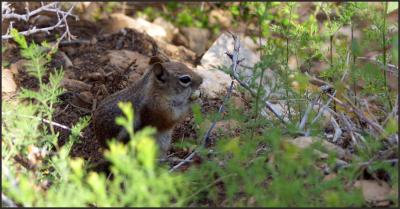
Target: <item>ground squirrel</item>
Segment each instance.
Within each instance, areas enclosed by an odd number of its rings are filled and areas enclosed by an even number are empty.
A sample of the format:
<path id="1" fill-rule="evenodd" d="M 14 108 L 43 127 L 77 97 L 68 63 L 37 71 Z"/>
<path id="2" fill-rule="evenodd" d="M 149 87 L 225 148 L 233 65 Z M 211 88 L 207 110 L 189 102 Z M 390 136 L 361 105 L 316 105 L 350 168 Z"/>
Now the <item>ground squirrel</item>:
<path id="1" fill-rule="evenodd" d="M 130 139 L 124 129 L 120 126 L 115 124 L 115 117 L 123 114 L 117 105 L 119 101 L 127 102 L 131 102 L 134 108 L 135 119 L 134 126 L 135 131 L 147 126 L 155 127 L 157 130 L 155 137 L 159 145 L 162 157 L 165 157 L 171 142 L 171 136 L 174 126 L 184 118 L 189 111 L 191 103 L 197 96 L 199 92 L 198 89 L 201 84 L 203 79 L 184 64 L 163 59 L 157 56 L 150 58 L 150 67 L 139 80 L 126 88 L 109 96 L 101 102 L 93 114 L 94 131 L 97 139 L 103 147 L 107 146 L 105 141 L 114 137 L 126 143 Z"/>

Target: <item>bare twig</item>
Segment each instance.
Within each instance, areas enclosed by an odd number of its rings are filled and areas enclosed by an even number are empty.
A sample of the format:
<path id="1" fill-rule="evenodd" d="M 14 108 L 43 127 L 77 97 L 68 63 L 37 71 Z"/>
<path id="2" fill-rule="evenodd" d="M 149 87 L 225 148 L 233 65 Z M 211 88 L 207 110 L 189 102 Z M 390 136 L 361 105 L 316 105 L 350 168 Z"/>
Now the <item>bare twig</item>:
<path id="1" fill-rule="evenodd" d="M 341 135 L 342 135 L 342 131 L 339 125 L 334 117 L 331 117 L 331 122 L 334 128 L 334 136 L 332 141 L 335 142 L 336 142 Z"/>
<path id="2" fill-rule="evenodd" d="M 399 98 L 397 94 L 397 97 L 395 101 L 395 104 L 392 111 L 391 111 L 383 122 L 382 125 L 385 126 L 389 120 L 391 118 L 395 118 L 396 114 L 398 110 L 398 102 Z"/>
<path id="3" fill-rule="evenodd" d="M 347 131 L 349 131 L 352 141 L 355 144 L 357 144 L 356 138 L 355 137 L 353 129 L 354 131 L 354 129 L 345 115 L 341 112 L 340 111 L 340 115 L 339 113 L 341 119 L 347 128 Z"/>
<path id="4" fill-rule="evenodd" d="M 44 32 L 48 33 L 56 28 L 61 28 L 65 26 L 66 25 L 60 24 L 63 22 L 58 22 L 56 25 L 48 27 L 36 29 L 38 28 L 34 27 L 33 28 L 28 30 L 28 31 L 19 32 L 20 35 L 27 36 L 36 33 L 40 32 Z M 3 40 L 12 38 L 12 36 L 10 35 L 3 35 L 2 38 Z"/>
<path id="5" fill-rule="evenodd" d="M 367 123 L 380 134 L 386 133 L 382 126 L 376 123 L 370 119 L 368 118 L 353 104 L 350 99 L 345 96 L 342 97 L 346 100 L 346 101 L 351 107 L 358 117 L 363 120 Z"/>
<path id="6" fill-rule="evenodd" d="M 56 13 L 59 21 L 53 26 L 42 28 L 38 28 L 34 27 L 26 31 L 19 32 L 20 35 L 27 36 L 36 33 L 41 32 L 45 32 L 48 34 L 57 28 L 61 28 L 65 27 L 66 29 L 65 33 L 61 36 L 60 40 L 67 36 L 68 38 L 73 37 L 70 32 L 66 18 L 69 16 L 75 17 L 75 20 L 79 18 L 71 13 L 76 4 L 75 2 L 67 12 L 63 11 L 59 8 L 55 7 L 60 3 L 56 2 L 50 3 L 41 7 L 33 11 L 29 11 L 29 7 L 26 7 L 26 14 L 20 15 L 22 14 L 16 14 L 9 8 L 9 4 L 2 4 L 3 8 L 2 9 L 3 21 L 6 19 L 15 19 L 19 20 L 28 21 L 31 17 L 36 15 L 42 12 L 51 12 Z M 13 37 L 8 33 L 12 27 L 11 21 L 10 24 L 5 35 L 2 35 L 2 40 L 9 39 Z M 59 14 L 63 15 L 62 19 L 59 18 Z"/>
<path id="7" fill-rule="evenodd" d="M 298 127 L 299 130 L 303 130 L 306 123 L 309 115 L 311 111 L 313 106 L 314 106 L 314 102 L 318 99 L 314 100 L 308 103 L 308 105 L 303 117 Z"/>
<path id="8" fill-rule="evenodd" d="M 324 110 L 328 107 L 329 107 L 330 104 L 335 96 L 337 92 L 336 90 L 335 90 L 332 95 L 332 96 L 322 108 L 322 111 L 319 111 L 314 119 L 312 120 L 311 125 L 315 123 L 321 116 L 323 112 L 323 110 Z M 346 66 L 349 66 L 350 58 L 350 53 L 351 52 L 347 53 L 346 64 Z M 341 81 L 343 81 L 347 75 L 348 71 L 348 67 L 347 67 L 345 72 L 344 72 L 342 76 Z"/>
<path id="9" fill-rule="evenodd" d="M 7 8 L 2 8 L 2 13 L 4 9 L 4 13 L 2 15 L 2 21 L 6 20 L 7 19 L 14 19 L 28 21 L 30 17 L 35 15 L 48 9 L 52 7 L 55 7 L 58 3 L 59 2 L 55 2 L 48 4 L 37 9 L 29 13 L 23 15 L 12 13 L 11 14 L 11 10 L 7 10 Z M 7 7 L 10 5 L 6 5 Z"/>
<path id="10" fill-rule="evenodd" d="M 227 94 L 226 94 L 222 103 L 219 108 L 218 114 L 220 114 L 222 113 L 224 109 L 224 105 L 231 96 L 233 89 L 233 87 L 234 81 L 232 80 L 229 88 Z M 204 142 L 204 146 L 208 146 L 209 144 L 209 137 L 213 128 L 214 128 L 216 124 L 216 120 L 214 120 L 212 124 L 206 133 L 203 140 Z"/>
<path id="11" fill-rule="evenodd" d="M 382 69 L 394 74 L 394 75 L 398 76 L 398 67 L 395 65 L 391 64 L 386 64 L 386 69 L 384 64 L 378 60 L 366 57 L 357 57 L 357 59 L 369 61 L 375 62 L 375 63 L 379 64 Z"/>
<path id="12" fill-rule="evenodd" d="M 32 116 L 19 114 L 17 116 L 28 118 L 29 118 L 42 121 L 42 122 L 55 126 L 59 127 L 66 130 L 72 131 L 72 129 L 64 125 L 60 124 L 56 122 L 50 121 L 46 119 Z M 6 112 L 2 112 L 3 117 L 5 115 L 11 115 L 11 114 Z M 80 137 L 83 137 L 82 133 L 81 135 L 80 133 Z"/>

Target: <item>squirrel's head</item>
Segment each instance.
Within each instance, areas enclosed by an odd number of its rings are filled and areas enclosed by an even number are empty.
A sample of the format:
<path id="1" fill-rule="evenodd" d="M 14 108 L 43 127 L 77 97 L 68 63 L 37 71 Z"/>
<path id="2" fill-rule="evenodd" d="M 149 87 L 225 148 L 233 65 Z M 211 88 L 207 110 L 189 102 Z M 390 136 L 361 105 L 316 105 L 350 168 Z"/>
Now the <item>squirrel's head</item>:
<path id="1" fill-rule="evenodd" d="M 169 61 L 161 58 L 157 56 L 153 56 L 150 60 L 151 69 L 150 69 L 153 82 L 153 86 L 161 95 L 170 98 L 171 106 L 182 106 L 186 105 L 199 97 L 199 87 L 202 83 L 203 79 L 199 75 L 182 63 Z"/>

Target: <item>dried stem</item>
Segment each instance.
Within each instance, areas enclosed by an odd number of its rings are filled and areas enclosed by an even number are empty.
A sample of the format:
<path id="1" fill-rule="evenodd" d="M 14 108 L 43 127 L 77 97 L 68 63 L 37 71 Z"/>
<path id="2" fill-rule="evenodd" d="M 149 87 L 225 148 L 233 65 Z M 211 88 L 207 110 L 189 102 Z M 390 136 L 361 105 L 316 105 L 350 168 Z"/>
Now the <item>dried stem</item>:
<path id="1" fill-rule="evenodd" d="M 36 26 L 26 31 L 19 32 L 20 35 L 27 36 L 36 33 L 41 32 L 45 32 L 48 34 L 57 28 L 61 28 L 65 27 L 67 29 L 61 37 L 60 40 L 67 36 L 68 38 L 73 37 L 70 32 L 66 18 L 69 16 L 75 17 L 75 20 L 79 18 L 71 13 L 73 9 L 77 4 L 75 2 L 67 12 L 63 11 L 59 8 L 55 7 L 60 3 L 56 2 L 50 3 L 39 8 L 33 11 L 29 11 L 28 5 L 26 8 L 27 13 L 22 15 L 18 14 L 12 13 L 12 11 L 9 7 L 10 5 L 6 3 L 3 3 L 2 13 L 3 17 L 2 22 L 7 19 L 15 19 L 21 21 L 28 21 L 32 17 L 42 12 L 49 12 L 56 13 L 59 21 L 53 26 L 42 28 L 36 28 Z M 8 33 L 12 27 L 12 23 L 11 21 L 7 31 L 6 35 L 2 35 L 2 40 L 9 39 L 13 37 Z M 61 20 L 59 17 L 60 13 L 63 16 Z"/>
<path id="2" fill-rule="evenodd" d="M 42 121 L 43 122 L 51 125 L 56 126 L 69 131 L 72 131 L 72 129 L 64 125 L 60 124 L 56 122 L 50 121 L 46 119 L 41 118 L 27 115 L 23 115 L 19 114 L 17 116 L 23 117 L 25 118 L 29 118 Z M 4 112 L 2 112 L 3 117 L 5 115 L 10 115 L 10 113 Z M 81 135 L 80 133 L 80 137 L 84 137 Z"/>

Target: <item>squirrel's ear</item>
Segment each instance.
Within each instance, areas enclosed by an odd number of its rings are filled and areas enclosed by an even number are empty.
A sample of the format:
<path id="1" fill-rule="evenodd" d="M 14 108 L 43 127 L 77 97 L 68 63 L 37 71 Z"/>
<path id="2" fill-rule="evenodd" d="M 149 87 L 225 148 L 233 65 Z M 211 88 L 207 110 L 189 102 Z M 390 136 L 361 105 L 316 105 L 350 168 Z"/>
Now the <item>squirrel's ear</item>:
<path id="1" fill-rule="evenodd" d="M 150 59 L 149 64 L 151 65 L 158 62 L 161 63 L 168 62 L 168 58 L 164 58 L 160 56 L 152 56 Z"/>
<path id="2" fill-rule="evenodd" d="M 157 79 L 158 80 L 163 83 L 166 81 L 168 74 L 167 72 L 160 62 L 158 62 L 153 65 L 152 70 L 154 74 Z"/>

